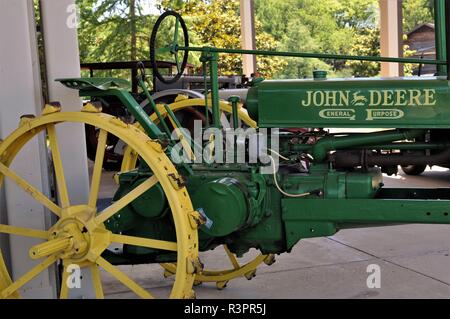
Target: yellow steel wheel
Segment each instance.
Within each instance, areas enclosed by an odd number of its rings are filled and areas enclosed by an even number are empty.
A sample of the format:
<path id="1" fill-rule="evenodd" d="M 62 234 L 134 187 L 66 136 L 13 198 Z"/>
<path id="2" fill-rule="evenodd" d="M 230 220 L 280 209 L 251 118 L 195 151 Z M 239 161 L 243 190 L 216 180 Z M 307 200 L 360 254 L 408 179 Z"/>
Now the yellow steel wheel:
<path id="1" fill-rule="evenodd" d="M 195 284 L 199 284 L 203 282 L 216 282 L 217 289 L 224 289 L 228 281 L 235 278 L 243 276 L 250 280 L 254 277 L 257 268 L 263 261 L 270 266 L 274 261 L 274 255 L 259 255 L 252 260 L 241 265 L 235 255 L 231 253 L 225 245 L 223 247 L 232 267 L 227 269 L 219 270 L 203 270 L 201 274 L 197 274 L 195 278 Z M 205 104 L 205 100 L 201 98 L 189 99 L 183 96 L 178 96 L 174 103 L 170 104 L 169 108 L 175 113 L 189 107 L 198 109 L 204 112 Z M 124 152 L 124 156 L 121 168 L 122 172 L 128 171 L 135 168 L 139 156 L 130 148 L 126 148 Z M 246 126 L 256 128 L 258 124 L 248 116 L 247 110 L 240 106 L 238 110 L 238 117 Z M 221 117 L 222 121 L 231 116 L 232 110 L 231 104 L 225 101 L 220 101 L 219 106 L 221 113 Z M 174 275 L 176 272 L 177 264 L 165 263 L 161 264 L 164 269 L 164 276 L 167 277 Z M 161 105 L 157 105 L 158 109 L 164 119 L 168 115 L 166 109 Z M 151 118 L 153 122 L 158 123 L 157 115 L 152 113 Z M 213 101 L 208 100 L 209 107 Z M 139 124 L 136 124 L 136 127 L 140 128 Z"/>
<path id="2" fill-rule="evenodd" d="M 145 298 L 155 297 L 147 290 L 143 288 L 127 274 L 104 258 L 101 254 L 112 244 L 121 244 L 172 251 L 176 251 L 177 257 L 176 275 L 169 296 L 173 298 L 192 298 L 194 294 L 192 288 L 196 271 L 200 273 L 200 264 L 198 258 L 198 239 L 195 220 L 196 215 L 186 189 L 177 185 L 171 179 L 179 174 L 165 154 L 161 145 L 136 128 L 126 124 L 112 116 L 92 111 L 64 113 L 50 108 L 44 115 L 33 119 L 22 119 L 20 127 L 0 144 L 0 188 L 5 178 L 9 179 L 55 215 L 56 223 L 47 230 L 23 228 L 18 225 L 0 224 L 0 233 L 21 236 L 33 237 L 39 239 L 40 243 L 29 248 L 30 259 L 41 260 L 38 264 L 20 278 L 11 278 L 0 253 L 0 298 L 19 297 L 19 290 L 40 273 L 53 264 L 60 262 L 65 268 L 72 264 L 91 269 L 92 284 L 96 297 L 103 298 L 102 282 L 100 268 L 123 284 L 140 297 Z M 71 205 L 57 139 L 57 126 L 64 122 L 92 125 L 100 130 L 98 147 L 92 172 L 91 184 L 88 202 L 82 205 Z M 104 222 L 157 183 L 161 186 L 169 203 L 176 232 L 176 242 L 115 234 L 105 228 Z M 97 213 L 97 204 L 107 134 L 113 134 L 134 150 L 153 172 L 152 176 L 121 198 Z M 31 138 L 46 131 L 53 161 L 59 204 L 53 201 L 12 170 L 10 166 L 17 154 Z M 64 268 L 60 298 L 68 298 L 70 293 L 66 284 L 67 272 Z"/>

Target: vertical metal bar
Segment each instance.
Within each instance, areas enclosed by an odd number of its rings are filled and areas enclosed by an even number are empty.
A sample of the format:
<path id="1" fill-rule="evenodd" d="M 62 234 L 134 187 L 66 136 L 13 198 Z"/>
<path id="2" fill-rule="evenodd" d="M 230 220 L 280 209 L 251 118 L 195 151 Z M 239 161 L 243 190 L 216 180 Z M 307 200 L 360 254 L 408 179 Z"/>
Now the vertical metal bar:
<path id="1" fill-rule="evenodd" d="M 211 93 L 212 107 L 213 119 L 213 123 L 214 127 L 218 128 L 222 128 L 220 120 L 219 97 L 218 71 L 218 52 L 211 52 L 210 65 L 210 73 Z"/>
<path id="2" fill-rule="evenodd" d="M 164 119 L 158 109 L 149 92 L 145 84 L 142 79 L 138 79 L 138 83 L 139 85 L 142 89 L 146 97 L 159 120 L 169 138 L 170 138 L 171 134 L 171 132 Z M 139 118 L 135 117 L 138 121 L 139 123 Z M 141 107 L 140 109 L 143 111 Z"/>
<path id="3" fill-rule="evenodd" d="M 445 3 L 445 21 L 448 23 L 445 23 L 446 28 L 445 29 L 446 49 L 446 57 L 447 65 L 446 63 L 447 71 L 447 79 L 450 80 L 450 65 L 449 61 L 450 55 L 450 0 L 446 0 Z"/>
<path id="4" fill-rule="evenodd" d="M 205 120 L 206 118 L 205 128 L 208 128 L 209 126 L 209 116 L 208 97 L 208 93 L 207 74 L 206 61 L 202 61 L 202 67 L 204 86 L 205 94 Z"/>
<path id="5" fill-rule="evenodd" d="M 445 0 L 434 0 L 434 6 L 435 32 L 435 36 L 436 60 L 447 60 L 446 47 L 446 8 Z M 442 76 L 447 75 L 447 69 L 445 65 L 437 65 L 437 75 Z"/>
<path id="6" fill-rule="evenodd" d="M 233 124 L 233 128 L 236 129 L 238 128 L 239 119 L 238 118 L 238 102 L 240 101 L 240 97 L 238 96 L 233 96 L 235 95 L 228 97 L 228 101 L 231 103 L 232 107 L 232 114 Z"/>
<path id="7" fill-rule="evenodd" d="M 134 93 L 138 93 L 138 84 L 136 79 L 137 75 L 137 71 L 136 67 L 134 67 L 131 69 L 131 73 L 132 91 Z"/>
<path id="8" fill-rule="evenodd" d="M 190 135 L 186 133 L 185 129 L 181 126 L 181 124 L 174 113 L 167 104 L 164 104 L 164 107 L 169 117 L 172 119 L 173 123 L 175 123 L 174 130 L 177 128 L 181 130 L 181 133 L 189 144 L 190 145 L 199 152 L 203 151 L 202 150 L 202 147 L 195 142 L 196 141 L 192 139 Z"/>
<path id="9" fill-rule="evenodd" d="M 110 94 L 117 96 L 124 105 L 136 119 L 150 138 L 154 139 L 158 139 L 163 134 L 157 125 L 151 121 L 148 115 L 136 101 L 133 97 L 127 90 L 116 89 L 112 89 L 108 91 L 109 96 Z M 170 130 L 168 135 L 170 138 Z M 95 93 L 91 94 L 95 96 Z M 87 91 L 86 94 L 89 94 Z M 87 95 L 85 96 L 91 96 Z"/>

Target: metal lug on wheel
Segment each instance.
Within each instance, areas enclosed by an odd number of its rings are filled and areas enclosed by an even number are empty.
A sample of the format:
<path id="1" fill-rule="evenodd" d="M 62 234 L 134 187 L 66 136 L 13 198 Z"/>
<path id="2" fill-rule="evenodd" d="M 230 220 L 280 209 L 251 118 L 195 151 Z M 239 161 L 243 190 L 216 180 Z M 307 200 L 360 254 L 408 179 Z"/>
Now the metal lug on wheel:
<path id="1" fill-rule="evenodd" d="M 194 290 L 190 290 L 192 291 L 190 293 L 185 295 L 184 298 L 185 299 L 196 299 L 196 294 Z"/>
<path id="2" fill-rule="evenodd" d="M 20 117 L 19 126 L 20 127 L 28 123 L 33 119 L 35 118 L 35 115 L 31 114 L 25 114 Z"/>
<path id="3" fill-rule="evenodd" d="M 204 265 L 201 262 L 199 258 L 192 259 L 188 258 L 187 263 L 187 272 L 190 274 L 200 274 L 203 270 Z"/>
<path id="4" fill-rule="evenodd" d="M 174 275 L 175 274 L 167 270 L 164 270 L 163 274 L 164 278 L 169 278 L 169 277 Z"/>
<path id="5" fill-rule="evenodd" d="M 246 273 L 244 276 L 249 280 L 253 279 L 256 275 L 256 269 L 255 269 L 251 271 Z"/>
<path id="6" fill-rule="evenodd" d="M 178 94 L 177 97 L 176 97 L 174 102 L 177 102 L 189 99 L 189 97 L 187 95 L 183 94 Z"/>
<path id="7" fill-rule="evenodd" d="M 114 182 L 118 185 L 120 182 L 120 175 L 121 174 L 118 173 L 114 174 L 113 178 Z"/>
<path id="8" fill-rule="evenodd" d="M 59 102 L 51 102 L 53 103 L 46 104 L 42 112 L 42 115 L 46 115 L 59 112 L 61 111 L 61 106 Z"/>
<path id="9" fill-rule="evenodd" d="M 102 107 L 101 103 L 97 102 L 91 102 L 86 104 L 82 107 L 81 112 L 94 113 L 101 113 L 102 111 Z"/>
<path id="10" fill-rule="evenodd" d="M 275 256 L 274 254 L 270 254 L 264 259 L 264 263 L 269 266 L 273 265 L 275 262 L 276 261 Z"/>
<path id="11" fill-rule="evenodd" d="M 220 282 L 216 282 L 216 286 L 218 290 L 222 290 L 227 287 L 227 285 L 229 281 L 218 281 Z"/>

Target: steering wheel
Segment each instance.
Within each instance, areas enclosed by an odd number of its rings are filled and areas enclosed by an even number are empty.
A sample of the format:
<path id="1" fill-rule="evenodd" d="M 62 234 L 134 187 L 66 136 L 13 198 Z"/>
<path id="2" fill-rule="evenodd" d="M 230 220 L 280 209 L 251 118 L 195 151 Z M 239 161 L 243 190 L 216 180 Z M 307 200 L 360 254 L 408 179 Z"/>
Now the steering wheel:
<path id="1" fill-rule="evenodd" d="M 179 37 L 179 27 L 181 26 L 184 38 L 184 47 L 188 47 L 189 45 L 188 33 L 186 25 L 179 13 L 172 11 L 166 11 L 158 18 L 153 28 L 150 39 L 150 62 L 155 76 L 162 82 L 166 84 L 175 83 L 182 75 L 186 66 L 188 57 L 188 51 L 184 50 L 183 57 L 180 64 L 178 53 L 181 52 L 178 50 L 179 44 L 178 45 Z M 174 56 L 174 60 L 177 70 L 177 74 L 173 78 L 169 79 L 164 78 L 159 71 L 157 66 L 156 55 L 159 53 L 169 53 Z M 157 35 L 163 20 L 170 17 L 175 18 L 175 28 L 173 37 L 171 42 L 169 42 L 166 46 L 156 49 Z"/>

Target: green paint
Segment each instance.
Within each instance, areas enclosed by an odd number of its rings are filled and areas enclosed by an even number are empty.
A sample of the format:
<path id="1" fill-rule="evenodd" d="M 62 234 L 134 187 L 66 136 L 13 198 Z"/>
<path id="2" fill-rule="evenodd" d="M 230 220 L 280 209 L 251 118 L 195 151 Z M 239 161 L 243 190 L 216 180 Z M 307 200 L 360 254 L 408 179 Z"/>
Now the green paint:
<path id="1" fill-rule="evenodd" d="M 228 235 L 242 228 L 245 224 L 249 213 L 247 200 L 245 194 L 245 189 L 238 180 L 226 177 L 218 180 L 212 181 L 202 185 L 192 193 L 192 198 L 193 206 L 197 209 L 201 208 L 208 217 L 213 223 L 210 228 L 203 226 L 200 230 L 211 236 L 219 237 Z"/>
<path id="2" fill-rule="evenodd" d="M 264 81 L 249 89 L 247 100 L 247 107 L 252 118 L 258 121 L 259 127 L 309 127 L 388 128 L 446 128 L 450 122 L 450 94 L 448 81 L 443 78 L 422 79 L 418 78 L 405 78 L 401 79 L 357 79 L 293 80 Z"/>

